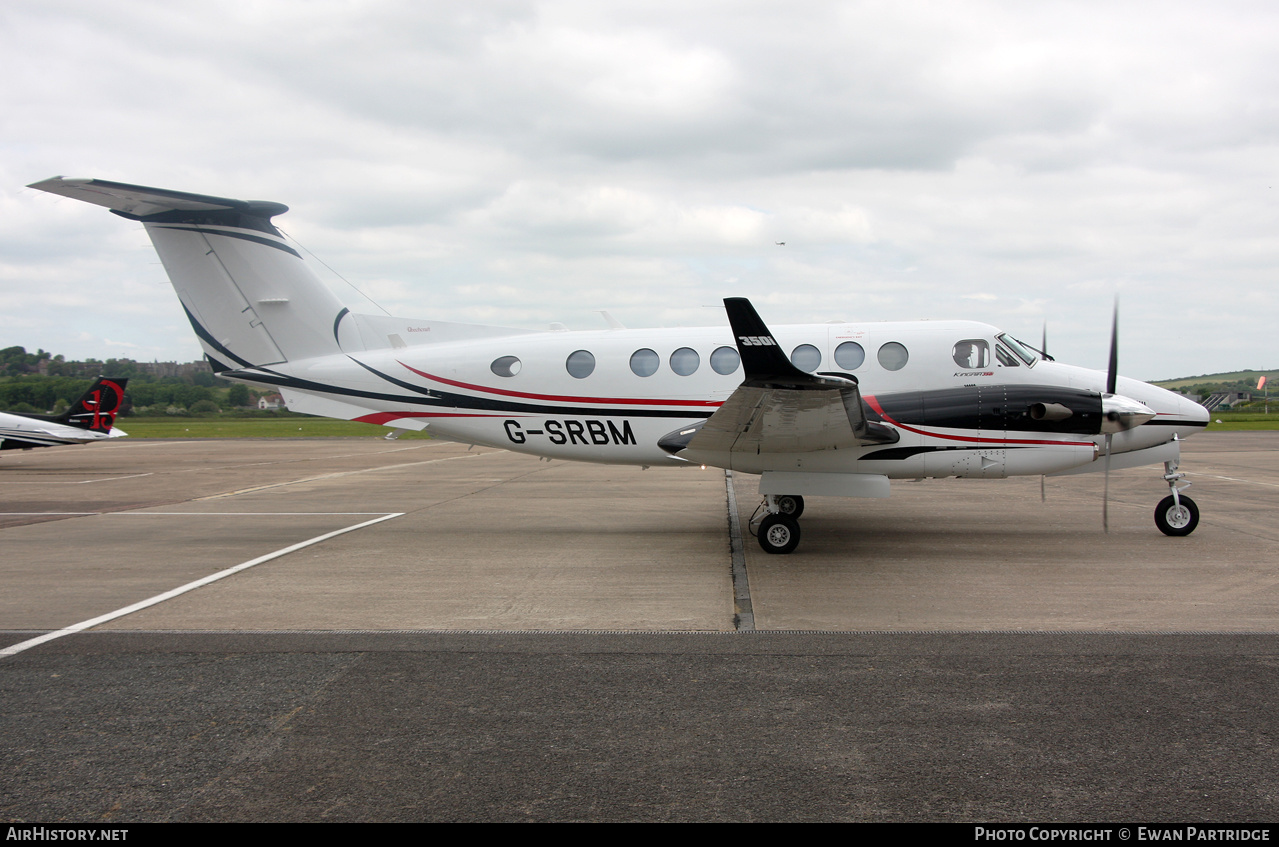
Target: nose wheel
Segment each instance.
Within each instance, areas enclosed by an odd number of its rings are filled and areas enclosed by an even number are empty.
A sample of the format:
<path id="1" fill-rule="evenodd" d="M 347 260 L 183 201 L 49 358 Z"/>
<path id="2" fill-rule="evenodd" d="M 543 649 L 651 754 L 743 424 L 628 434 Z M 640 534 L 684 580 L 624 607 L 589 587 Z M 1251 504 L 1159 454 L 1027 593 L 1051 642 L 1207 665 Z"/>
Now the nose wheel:
<path id="1" fill-rule="evenodd" d="M 1171 495 L 1164 498 L 1156 508 L 1154 518 L 1159 530 L 1168 536 L 1184 536 L 1190 534 L 1197 526 L 1199 519 L 1199 512 L 1195 503 L 1188 497 L 1183 496 L 1176 498 Z"/>
<path id="2" fill-rule="evenodd" d="M 1171 494 L 1160 501 L 1155 510 L 1154 519 L 1159 530 L 1166 535 L 1176 537 L 1189 535 L 1196 528 L 1199 521 L 1199 511 L 1194 501 L 1180 493 L 1190 484 L 1178 485 L 1185 475 L 1177 471 L 1178 465 L 1177 461 L 1166 461 L 1164 479 L 1168 483 Z"/>

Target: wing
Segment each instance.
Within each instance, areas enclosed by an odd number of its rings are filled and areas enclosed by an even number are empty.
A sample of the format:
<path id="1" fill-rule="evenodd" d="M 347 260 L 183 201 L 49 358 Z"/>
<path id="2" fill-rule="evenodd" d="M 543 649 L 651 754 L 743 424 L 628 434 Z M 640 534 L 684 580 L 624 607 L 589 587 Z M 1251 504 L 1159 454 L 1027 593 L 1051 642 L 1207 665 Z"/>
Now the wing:
<path id="1" fill-rule="evenodd" d="M 793 366 L 747 298 L 728 298 L 724 302 L 745 372 L 744 382 L 704 424 L 670 434 L 658 442 L 664 449 L 687 459 L 722 464 L 715 458 L 730 454 L 801 453 L 897 442 L 899 436 L 895 429 L 868 420 L 855 377 L 835 374 L 809 374 Z"/>

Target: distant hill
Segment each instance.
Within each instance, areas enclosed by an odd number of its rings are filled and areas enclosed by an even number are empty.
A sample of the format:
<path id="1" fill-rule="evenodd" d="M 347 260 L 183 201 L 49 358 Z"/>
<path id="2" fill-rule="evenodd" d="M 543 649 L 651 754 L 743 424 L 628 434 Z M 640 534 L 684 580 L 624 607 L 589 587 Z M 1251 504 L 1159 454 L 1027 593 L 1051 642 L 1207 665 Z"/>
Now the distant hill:
<path id="1" fill-rule="evenodd" d="M 1268 382 L 1276 377 L 1279 371 L 1273 370 L 1245 370 L 1234 372 L 1210 374 L 1153 382 L 1153 384 L 1171 390 L 1182 390 L 1195 386 L 1232 384 L 1242 382 L 1250 383 L 1249 388 L 1254 389 L 1259 378 L 1264 375 L 1269 376 Z"/>

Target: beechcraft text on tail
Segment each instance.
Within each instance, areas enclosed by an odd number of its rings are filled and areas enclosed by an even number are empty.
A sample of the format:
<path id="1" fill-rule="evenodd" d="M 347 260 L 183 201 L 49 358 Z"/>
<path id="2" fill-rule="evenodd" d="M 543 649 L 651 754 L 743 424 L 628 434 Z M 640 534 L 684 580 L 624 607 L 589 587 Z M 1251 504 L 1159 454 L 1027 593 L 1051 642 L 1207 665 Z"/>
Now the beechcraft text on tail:
<path id="1" fill-rule="evenodd" d="M 88 443 L 128 435 L 123 431 L 114 427 L 115 418 L 123 401 L 127 378 L 111 379 L 99 377 L 89 389 L 63 412 L 57 415 L 23 414 L 0 412 L 0 450 L 19 449 Z"/>
<path id="2" fill-rule="evenodd" d="M 798 545 L 804 496 L 887 497 L 891 480 L 936 477 L 986 478 L 1088 472 L 1163 463 L 1168 495 L 1156 509 L 1156 523 L 1168 535 L 1192 532 L 1199 517 L 1178 471 L 1179 440 L 1202 430 L 1208 412 L 1184 397 L 1117 374 L 1116 332 L 1108 372 L 1059 364 L 989 324 L 964 321 L 845 323 L 768 327 L 745 298 L 725 299 L 729 327 L 630 330 L 614 322 L 600 331 L 542 331 L 352 313 L 319 281 L 271 222 L 288 207 L 97 180 L 55 177 L 30 187 L 98 205 L 145 227 L 211 364 L 221 377 L 278 390 L 293 411 L 430 432 L 444 438 L 561 459 L 647 466 L 708 465 L 761 476 L 758 539 L 767 552 L 787 553 Z"/>

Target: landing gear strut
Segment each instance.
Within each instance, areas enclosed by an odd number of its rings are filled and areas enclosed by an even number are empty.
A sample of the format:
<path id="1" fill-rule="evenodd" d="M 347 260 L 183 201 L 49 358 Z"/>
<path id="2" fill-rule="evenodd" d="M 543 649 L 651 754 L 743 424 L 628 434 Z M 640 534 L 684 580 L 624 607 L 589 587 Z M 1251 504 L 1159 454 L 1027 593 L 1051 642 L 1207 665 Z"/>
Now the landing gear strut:
<path id="1" fill-rule="evenodd" d="M 754 514 L 758 515 L 762 509 L 766 512 L 759 522 L 756 536 L 761 548 L 768 554 L 788 554 L 797 548 L 801 535 L 798 519 L 804 510 L 804 502 L 802 496 L 796 495 L 766 495 L 766 497 Z M 755 522 L 753 515 L 750 524 Z"/>
<path id="2" fill-rule="evenodd" d="M 1161 500 L 1155 511 L 1155 522 L 1160 531 L 1169 536 L 1186 536 L 1195 530 L 1199 520 L 1199 511 L 1193 500 L 1180 494 L 1190 483 L 1178 486 L 1178 482 L 1185 478 L 1185 474 L 1177 472 L 1178 463 L 1175 459 L 1164 463 L 1165 472 L 1163 478 L 1169 486 L 1170 495 Z"/>

